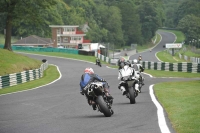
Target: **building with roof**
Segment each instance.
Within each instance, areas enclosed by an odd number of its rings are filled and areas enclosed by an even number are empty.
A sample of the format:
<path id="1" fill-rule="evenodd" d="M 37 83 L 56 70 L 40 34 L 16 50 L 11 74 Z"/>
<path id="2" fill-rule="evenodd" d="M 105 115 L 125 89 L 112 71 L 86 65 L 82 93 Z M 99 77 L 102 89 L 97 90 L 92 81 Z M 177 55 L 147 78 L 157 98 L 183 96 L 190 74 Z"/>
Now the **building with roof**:
<path id="1" fill-rule="evenodd" d="M 12 44 L 12 45 L 19 46 L 24 46 L 39 47 L 52 47 L 53 45 L 51 38 L 42 38 L 38 36 L 34 35 L 29 36 L 24 38 L 21 38 L 21 39 L 13 43 Z"/>
<path id="2" fill-rule="evenodd" d="M 86 49 L 90 49 L 90 42 L 92 41 L 84 39 L 85 38 L 83 37 L 87 35 L 82 31 L 78 30 L 79 25 L 49 25 L 50 28 L 51 26 L 52 33 L 53 47 L 57 47 L 62 46 L 65 48 L 76 48 L 76 49 L 84 47 Z"/>

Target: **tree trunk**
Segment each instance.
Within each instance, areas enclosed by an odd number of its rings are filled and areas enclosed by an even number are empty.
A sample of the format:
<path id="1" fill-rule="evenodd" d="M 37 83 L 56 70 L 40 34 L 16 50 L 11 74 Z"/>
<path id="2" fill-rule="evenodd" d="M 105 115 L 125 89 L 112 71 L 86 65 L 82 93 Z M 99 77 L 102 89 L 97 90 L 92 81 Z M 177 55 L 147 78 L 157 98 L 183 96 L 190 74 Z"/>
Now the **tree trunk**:
<path id="1" fill-rule="evenodd" d="M 8 12 L 6 23 L 6 31 L 5 42 L 4 49 L 6 49 L 10 51 L 12 51 L 11 42 L 11 36 L 12 22 L 12 17 Z"/>

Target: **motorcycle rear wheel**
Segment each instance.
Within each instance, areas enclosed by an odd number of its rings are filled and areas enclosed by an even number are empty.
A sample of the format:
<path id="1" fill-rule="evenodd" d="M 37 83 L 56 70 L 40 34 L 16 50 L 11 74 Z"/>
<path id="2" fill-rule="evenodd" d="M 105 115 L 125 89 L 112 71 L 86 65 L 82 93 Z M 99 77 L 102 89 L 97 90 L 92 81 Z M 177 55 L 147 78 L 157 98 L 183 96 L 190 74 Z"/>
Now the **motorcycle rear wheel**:
<path id="1" fill-rule="evenodd" d="M 135 98 L 135 93 L 136 93 L 133 88 L 134 87 L 129 87 L 130 100 L 130 104 L 135 104 L 136 103 Z"/>
<path id="2" fill-rule="evenodd" d="M 100 108 L 102 113 L 103 113 L 105 117 L 109 117 L 113 114 L 112 113 L 108 107 L 103 99 L 103 97 L 102 96 L 98 96 L 96 99 L 96 103 L 98 104 Z"/>

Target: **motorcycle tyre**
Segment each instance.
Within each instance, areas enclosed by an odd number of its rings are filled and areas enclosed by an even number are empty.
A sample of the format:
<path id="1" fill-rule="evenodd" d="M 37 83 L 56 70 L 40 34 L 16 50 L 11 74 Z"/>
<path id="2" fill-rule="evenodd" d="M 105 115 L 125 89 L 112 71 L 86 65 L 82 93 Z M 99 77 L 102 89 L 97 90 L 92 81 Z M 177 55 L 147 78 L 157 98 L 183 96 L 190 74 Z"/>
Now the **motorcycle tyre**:
<path id="1" fill-rule="evenodd" d="M 100 106 L 101 111 L 104 115 L 105 117 L 109 117 L 113 114 L 112 113 L 106 104 L 105 101 L 104 101 L 102 96 L 98 96 L 96 99 L 96 103 Z"/>
<path id="2" fill-rule="evenodd" d="M 136 93 L 133 88 L 134 87 L 129 87 L 130 100 L 130 104 L 135 104 L 136 103 L 135 98 L 135 93 Z"/>

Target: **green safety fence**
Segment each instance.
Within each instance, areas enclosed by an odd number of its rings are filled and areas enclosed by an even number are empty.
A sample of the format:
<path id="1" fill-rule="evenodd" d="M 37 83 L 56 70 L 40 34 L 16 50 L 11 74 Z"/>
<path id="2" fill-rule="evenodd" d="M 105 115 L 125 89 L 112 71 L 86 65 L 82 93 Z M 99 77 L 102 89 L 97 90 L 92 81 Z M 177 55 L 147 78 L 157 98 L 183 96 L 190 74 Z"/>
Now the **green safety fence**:
<path id="1" fill-rule="evenodd" d="M 18 51 L 16 50 L 24 51 L 28 51 L 43 52 L 56 52 L 67 53 L 74 54 L 78 54 L 78 50 L 77 49 L 73 49 L 61 48 L 46 47 L 48 48 L 41 47 L 34 47 L 20 46 L 12 46 L 12 50 Z M 0 45 L 0 48 L 3 48 L 4 45 Z"/>

